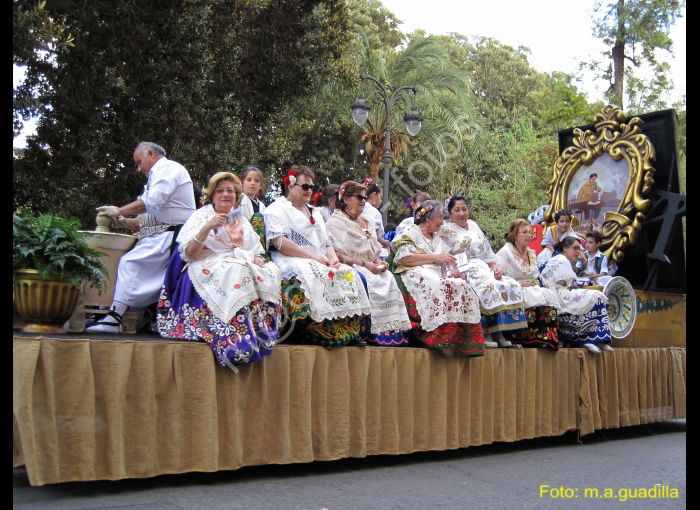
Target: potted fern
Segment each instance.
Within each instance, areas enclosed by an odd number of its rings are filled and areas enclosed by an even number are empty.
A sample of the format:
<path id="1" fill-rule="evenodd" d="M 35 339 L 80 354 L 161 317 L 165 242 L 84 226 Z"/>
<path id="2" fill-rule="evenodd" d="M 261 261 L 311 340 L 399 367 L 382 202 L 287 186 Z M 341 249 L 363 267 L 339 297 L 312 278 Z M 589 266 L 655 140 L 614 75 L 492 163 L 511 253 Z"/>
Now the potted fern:
<path id="1" fill-rule="evenodd" d="M 28 323 L 21 331 L 47 333 L 66 333 L 62 326 L 71 315 L 75 307 L 80 285 L 83 281 L 101 290 L 105 284 L 106 268 L 100 257 L 102 253 L 89 247 L 84 239 L 90 235 L 79 231 L 78 219 L 65 219 L 52 214 L 33 215 L 28 209 L 20 208 L 13 215 L 13 265 L 15 306 L 19 316 Z"/>

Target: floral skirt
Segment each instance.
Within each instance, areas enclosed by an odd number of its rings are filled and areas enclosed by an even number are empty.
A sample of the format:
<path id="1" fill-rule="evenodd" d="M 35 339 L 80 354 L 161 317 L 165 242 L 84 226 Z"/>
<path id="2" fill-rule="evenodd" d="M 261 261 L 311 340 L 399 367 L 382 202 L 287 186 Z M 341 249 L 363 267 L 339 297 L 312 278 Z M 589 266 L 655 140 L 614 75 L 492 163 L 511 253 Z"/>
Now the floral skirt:
<path id="1" fill-rule="evenodd" d="M 611 342 L 612 338 L 610 330 L 608 312 L 605 304 L 600 298 L 596 303 L 587 313 L 579 315 L 574 315 L 564 312 L 559 312 L 559 339 L 564 341 L 586 343 L 607 343 Z"/>
<path id="2" fill-rule="evenodd" d="M 360 320 L 360 339 L 372 345 L 388 347 L 409 346 L 409 340 L 401 330 L 389 330 L 373 334 L 371 331 L 372 322 L 370 316 L 363 316 Z M 365 276 L 362 272 L 358 271 L 360 277 L 367 292 L 367 282 Z"/>
<path id="3" fill-rule="evenodd" d="M 421 321 L 415 301 L 407 291 L 404 285 L 400 275 L 395 275 L 397 282 L 402 293 L 412 327 L 410 334 L 427 347 L 438 351 L 445 356 L 483 356 L 485 351 L 483 330 L 480 323 L 473 324 L 459 323 L 454 322 L 443 324 L 432 331 L 425 331 L 420 326 Z"/>
<path id="4" fill-rule="evenodd" d="M 517 308 L 513 309 L 507 309 L 491 314 L 482 314 L 481 324 L 484 334 L 490 334 L 497 331 L 506 332 L 517 330 L 521 330 L 528 327 L 526 314 L 524 308 Z"/>
<path id="5" fill-rule="evenodd" d="M 527 319 L 527 327 L 521 330 L 509 332 L 504 335 L 510 341 L 520 344 L 525 347 L 543 347 L 555 350 L 559 349 L 557 310 L 549 306 L 530 307 L 524 311 Z"/>
<path id="6" fill-rule="evenodd" d="M 308 343 L 325 347 L 331 349 L 343 346 L 359 338 L 360 334 L 360 316 L 354 316 L 316 322 L 312 321 L 310 305 L 298 281 L 294 278 L 290 280 L 282 280 L 282 298 L 283 328 L 282 339 L 291 339 L 291 343 L 302 338 Z M 297 333 L 303 330 L 303 337 Z"/>
<path id="7" fill-rule="evenodd" d="M 185 264 L 176 250 L 170 260 L 158 303 L 157 314 L 158 333 L 164 338 L 207 342 L 214 353 L 217 361 L 221 365 L 244 365 L 261 359 L 271 354 L 278 337 L 279 308 L 276 304 L 257 300 L 240 309 L 229 322 L 225 323 L 211 312 L 207 304 L 199 295 L 192 284 L 187 271 L 183 271 Z"/>

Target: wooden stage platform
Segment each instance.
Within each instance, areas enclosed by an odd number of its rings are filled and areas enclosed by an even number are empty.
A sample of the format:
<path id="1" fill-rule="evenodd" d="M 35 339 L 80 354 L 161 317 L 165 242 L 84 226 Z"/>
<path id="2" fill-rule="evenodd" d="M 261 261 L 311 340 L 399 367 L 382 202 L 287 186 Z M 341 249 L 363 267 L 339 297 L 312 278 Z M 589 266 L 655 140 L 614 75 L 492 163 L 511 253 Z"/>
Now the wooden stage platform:
<path id="1" fill-rule="evenodd" d="M 621 347 L 595 355 L 584 349 L 488 349 L 484 358 L 446 358 L 424 348 L 347 347 L 332 351 L 316 347 L 279 344 L 270 357 L 234 372 L 216 364 L 207 344 L 163 340 L 154 335 L 89 338 L 84 335 L 43 336 L 15 333 L 13 337 L 13 466 L 25 465 L 31 485 L 76 481 L 151 477 L 162 474 L 230 470 L 250 465 L 281 464 L 449 449 L 563 434 L 574 429 L 585 435 L 596 430 L 686 418 L 686 349 L 682 347 Z"/>

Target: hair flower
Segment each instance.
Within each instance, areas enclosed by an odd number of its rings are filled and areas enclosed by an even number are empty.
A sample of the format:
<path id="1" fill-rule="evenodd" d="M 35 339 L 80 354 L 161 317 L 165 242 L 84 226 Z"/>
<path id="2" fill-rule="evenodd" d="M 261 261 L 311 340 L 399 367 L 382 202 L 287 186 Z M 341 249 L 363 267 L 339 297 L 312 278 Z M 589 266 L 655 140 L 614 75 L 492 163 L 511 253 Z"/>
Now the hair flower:
<path id="1" fill-rule="evenodd" d="M 288 187 L 290 187 L 296 184 L 296 172 L 294 169 L 290 169 L 288 172 L 287 176 L 283 179 L 284 184 Z"/>
<path id="2" fill-rule="evenodd" d="M 416 220 L 421 218 L 426 214 L 431 211 L 435 208 L 432 204 L 427 206 L 423 206 L 419 209 L 417 210 L 415 214 L 415 218 Z"/>
<path id="3" fill-rule="evenodd" d="M 342 199 L 348 184 L 351 181 L 347 181 L 340 185 L 340 186 L 338 190 L 338 201 L 342 201 Z"/>

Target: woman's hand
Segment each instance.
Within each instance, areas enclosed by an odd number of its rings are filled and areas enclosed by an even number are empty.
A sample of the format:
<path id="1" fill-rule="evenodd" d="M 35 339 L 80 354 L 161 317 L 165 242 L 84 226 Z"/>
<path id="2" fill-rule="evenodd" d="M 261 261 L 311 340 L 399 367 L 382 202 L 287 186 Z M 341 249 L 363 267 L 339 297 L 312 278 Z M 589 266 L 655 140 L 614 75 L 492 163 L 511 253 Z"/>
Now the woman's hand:
<path id="1" fill-rule="evenodd" d="M 226 222 L 228 214 L 224 213 L 218 213 L 211 218 L 204 226 L 206 228 L 210 231 L 219 227 L 223 226 Z"/>
<path id="2" fill-rule="evenodd" d="M 329 260 L 326 256 L 320 255 L 312 255 L 310 258 L 324 265 L 329 266 L 331 265 Z"/>
<path id="3" fill-rule="evenodd" d="M 366 268 L 374 274 L 378 274 L 382 273 L 385 269 L 386 268 L 382 265 L 381 265 L 376 262 L 366 262 L 365 261 L 364 266 Z"/>
<path id="4" fill-rule="evenodd" d="M 532 281 L 528 280 L 521 280 L 517 283 L 520 283 L 521 287 L 528 287 L 535 286 L 535 285 Z"/>
<path id="5" fill-rule="evenodd" d="M 265 263 L 264 259 L 259 255 L 255 255 L 253 259 L 253 263 L 258 266 L 261 267 L 263 267 Z"/>
<path id="6" fill-rule="evenodd" d="M 439 254 L 435 256 L 435 263 L 438 264 L 455 265 L 456 263 L 456 259 L 453 255 L 447 254 Z"/>
<path id="7" fill-rule="evenodd" d="M 501 279 L 503 275 L 502 270 L 498 267 L 496 263 L 491 263 L 490 266 L 494 274 L 495 279 L 499 280 Z"/>

